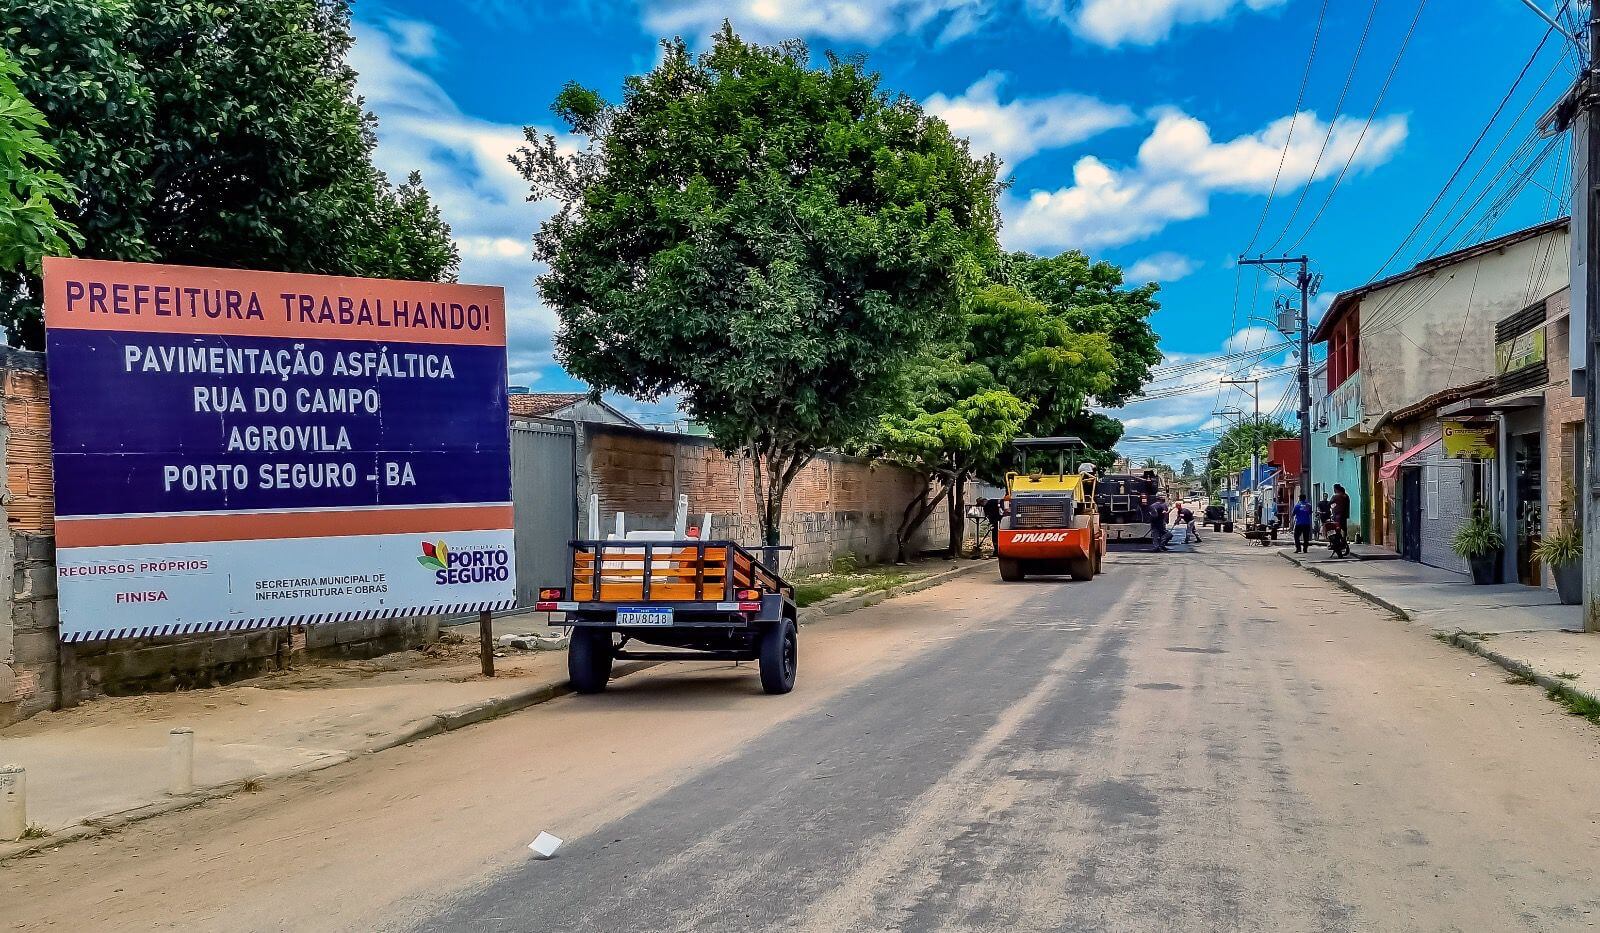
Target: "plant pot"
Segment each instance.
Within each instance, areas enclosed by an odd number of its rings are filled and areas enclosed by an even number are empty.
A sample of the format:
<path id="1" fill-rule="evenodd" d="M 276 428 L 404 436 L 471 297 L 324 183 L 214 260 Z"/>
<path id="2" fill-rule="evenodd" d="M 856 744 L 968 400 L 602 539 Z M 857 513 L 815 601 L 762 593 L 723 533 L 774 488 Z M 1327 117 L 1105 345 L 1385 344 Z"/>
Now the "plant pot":
<path id="1" fill-rule="evenodd" d="M 1485 554 L 1472 556 L 1468 558 L 1474 585 L 1487 585 L 1499 583 L 1500 573 L 1501 555 L 1499 550 Z"/>
<path id="2" fill-rule="evenodd" d="M 1550 568 L 1555 579 L 1556 587 L 1561 603 L 1565 605 L 1577 605 L 1582 602 L 1583 592 L 1583 566 L 1581 561 L 1576 561 L 1554 566 Z"/>

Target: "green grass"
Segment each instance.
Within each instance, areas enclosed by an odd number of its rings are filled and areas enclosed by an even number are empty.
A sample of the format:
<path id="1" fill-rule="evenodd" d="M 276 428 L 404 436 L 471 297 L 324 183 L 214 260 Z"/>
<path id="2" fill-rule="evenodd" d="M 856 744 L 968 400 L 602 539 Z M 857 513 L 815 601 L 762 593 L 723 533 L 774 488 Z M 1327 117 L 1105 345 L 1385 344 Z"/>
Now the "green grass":
<path id="1" fill-rule="evenodd" d="M 1578 679 L 1581 675 L 1573 672 L 1564 671 L 1556 674 L 1555 676 L 1561 679 L 1570 681 Z"/>
<path id="2" fill-rule="evenodd" d="M 1527 685 L 1537 683 L 1536 679 L 1529 672 L 1518 671 L 1512 673 L 1505 678 L 1505 682 L 1511 684 Z"/>
<path id="3" fill-rule="evenodd" d="M 30 823 L 19 838 L 19 840 L 28 840 L 45 838 L 50 835 L 49 831 L 40 824 L 36 823 Z"/>
<path id="4" fill-rule="evenodd" d="M 864 593 L 882 591 L 904 583 L 923 575 L 891 564 L 863 568 L 837 569 L 809 575 L 794 581 L 796 604 L 801 607 L 807 607 L 829 598 L 846 592 L 857 591 Z"/>
<path id="5" fill-rule="evenodd" d="M 1600 725 L 1600 701 L 1579 694 L 1575 694 L 1554 690 L 1548 690 L 1547 696 L 1564 707 L 1572 715 L 1582 717 L 1595 724 Z"/>

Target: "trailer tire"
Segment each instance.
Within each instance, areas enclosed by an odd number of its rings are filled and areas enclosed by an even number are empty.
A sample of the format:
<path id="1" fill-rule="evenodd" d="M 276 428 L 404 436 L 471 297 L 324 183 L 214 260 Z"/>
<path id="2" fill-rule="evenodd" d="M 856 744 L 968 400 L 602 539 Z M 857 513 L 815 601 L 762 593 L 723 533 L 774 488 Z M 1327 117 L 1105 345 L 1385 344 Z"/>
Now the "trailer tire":
<path id="1" fill-rule="evenodd" d="M 792 690 L 796 679 L 798 654 L 797 649 L 797 628 L 794 619 L 785 618 L 781 622 L 771 625 L 761 634 L 759 650 L 759 670 L 762 687 L 765 693 L 775 695 L 786 694 Z"/>
<path id="2" fill-rule="evenodd" d="M 1007 582 L 1016 582 L 1025 579 L 1026 575 L 1019 560 L 1012 558 L 1003 558 L 998 559 L 1001 579 Z"/>
<path id="3" fill-rule="evenodd" d="M 595 694 L 604 691 L 610 678 L 614 657 L 611 634 L 610 630 L 585 627 L 574 627 L 570 638 L 568 654 L 568 664 L 569 678 L 576 693 L 583 694 Z"/>
<path id="4" fill-rule="evenodd" d="M 1092 580 L 1095 574 L 1095 561 L 1092 555 L 1081 558 L 1070 559 L 1067 563 L 1067 569 L 1072 579 L 1076 581 L 1085 581 Z"/>

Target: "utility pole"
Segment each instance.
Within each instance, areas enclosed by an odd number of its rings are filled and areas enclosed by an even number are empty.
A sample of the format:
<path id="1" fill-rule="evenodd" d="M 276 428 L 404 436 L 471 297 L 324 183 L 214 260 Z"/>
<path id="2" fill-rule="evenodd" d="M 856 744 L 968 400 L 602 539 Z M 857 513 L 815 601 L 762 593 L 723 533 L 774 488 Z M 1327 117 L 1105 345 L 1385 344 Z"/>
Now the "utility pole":
<path id="1" fill-rule="evenodd" d="M 1309 258 L 1303 255 L 1298 257 L 1239 259 L 1238 264 L 1266 267 L 1280 278 L 1299 288 L 1301 297 L 1299 313 L 1299 358 L 1298 365 L 1299 397 L 1300 451 L 1299 492 L 1309 498 L 1311 494 L 1311 447 L 1309 337 L 1309 300 L 1315 282 L 1309 271 Z M 1283 274 L 1277 266 L 1299 265 L 1298 275 L 1292 280 Z"/>
<path id="2" fill-rule="evenodd" d="M 1259 514 L 1261 510 L 1260 501 L 1261 478 L 1260 471 L 1260 449 L 1262 437 L 1259 404 L 1259 379 L 1220 380 L 1222 384 L 1242 386 L 1250 384 L 1254 405 L 1254 416 L 1250 434 L 1251 446 L 1251 481 L 1255 496 L 1255 511 Z M 1252 525 L 1260 522 L 1251 522 Z"/>
<path id="3" fill-rule="evenodd" d="M 1600 74 L 1595 67 L 1600 58 L 1600 19 L 1592 13 L 1584 36 L 1571 35 L 1534 3 L 1523 1 L 1587 57 L 1572 86 L 1540 120 L 1541 131 L 1548 135 L 1570 130 L 1572 134 L 1572 212 L 1570 232 L 1570 285 L 1572 301 L 1570 358 L 1572 394 L 1584 397 L 1585 427 L 1583 475 L 1572 478 L 1580 487 L 1572 498 L 1579 503 L 1584 548 L 1583 571 L 1584 631 L 1600 633 L 1600 563 L 1592 555 L 1600 554 L 1600 465 L 1600 410 L 1596 392 L 1600 374 L 1597 370 L 1596 337 L 1600 335 L 1600 254 L 1595 247 L 1600 229 L 1600 127 Z"/>

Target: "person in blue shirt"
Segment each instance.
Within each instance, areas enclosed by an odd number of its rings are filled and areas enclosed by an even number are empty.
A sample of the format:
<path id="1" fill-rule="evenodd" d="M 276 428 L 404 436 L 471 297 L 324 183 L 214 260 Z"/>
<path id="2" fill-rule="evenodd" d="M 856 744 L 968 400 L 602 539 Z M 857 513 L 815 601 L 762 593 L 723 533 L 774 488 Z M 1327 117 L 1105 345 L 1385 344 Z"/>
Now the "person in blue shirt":
<path id="1" fill-rule="evenodd" d="M 1293 532 L 1296 553 L 1308 553 L 1311 545 L 1314 513 L 1313 507 L 1308 503 L 1306 495 L 1302 494 L 1292 509 Z"/>

